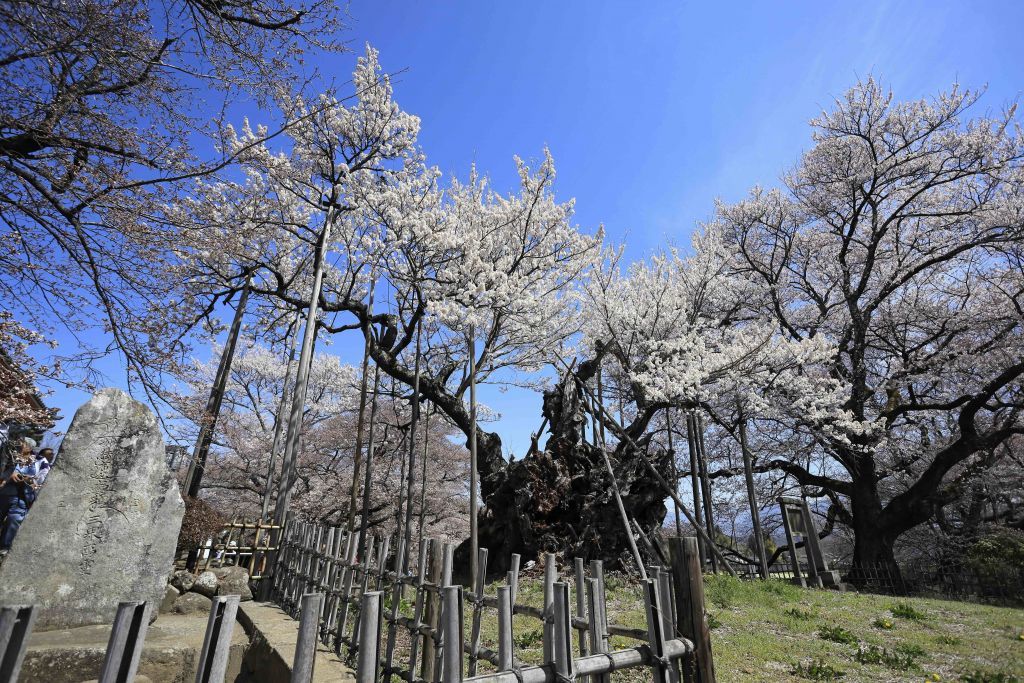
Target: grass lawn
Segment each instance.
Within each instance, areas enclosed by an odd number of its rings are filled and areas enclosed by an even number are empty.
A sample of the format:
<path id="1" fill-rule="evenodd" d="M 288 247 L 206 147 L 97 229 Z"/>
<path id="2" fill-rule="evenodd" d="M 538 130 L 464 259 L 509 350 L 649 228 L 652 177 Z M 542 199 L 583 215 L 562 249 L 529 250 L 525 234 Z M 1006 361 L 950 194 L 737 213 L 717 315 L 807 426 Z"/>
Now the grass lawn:
<path id="1" fill-rule="evenodd" d="M 933 599 L 905 598 L 798 588 L 782 581 L 752 582 L 712 575 L 705 582 L 716 669 L 719 683 L 822 680 L 863 681 L 966 681 L 970 683 L 1024 683 L 1024 610 Z M 643 629 L 645 621 L 636 583 L 611 575 L 607 577 L 610 622 Z M 539 663 L 542 657 L 541 626 L 538 620 L 518 614 L 513 621 L 516 655 L 525 663 Z M 522 578 L 518 602 L 538 606 L 542 605 L 542 584 L 539 578 Z M 481 642 L 496 650 L 496 617 L 493 610 L 484 610 Z M 613 673 L 613 679 L 621 682 L 650 680 L 648 669 Z M 624 638 L 612 637 L 612 649 L 623 649 L 636 643 Z M 480 673 L 493 669 L 481 662 Z M 466 614 L 467 637 L 471 619 Z M 495 584 L 486 593 L 495 594 Z"/>

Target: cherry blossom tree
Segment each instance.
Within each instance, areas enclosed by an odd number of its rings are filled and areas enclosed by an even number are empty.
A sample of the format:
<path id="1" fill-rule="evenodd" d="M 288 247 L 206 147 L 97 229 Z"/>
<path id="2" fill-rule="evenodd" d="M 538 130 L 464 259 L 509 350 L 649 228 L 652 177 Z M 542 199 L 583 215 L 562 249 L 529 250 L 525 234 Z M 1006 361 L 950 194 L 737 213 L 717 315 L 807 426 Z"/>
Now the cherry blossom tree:
<path id="1" fill-rule="evenodd" d="M 788 469 L 800 484 L 824 489 L 843 501 L 838 519 L 855 531 L 854 562 L 859 566 L 892 562 L 894 545 L 903 533 L 933 518 L 964 493 L 974 479 L 1000 461 L 1006 450 L 999 447 L 1023 431 L 1024 265 L 1021 248 L 1024 224 L 1024 142 L 1015 126 L 1013 108 L 998 117 L 968 117 L 980 94 L 955 88 L 930 100 L 898 102 L 871 78 L 855 86 L 814 122 L 814 144 L 778 190 L 754 190 L 745 202 L 719 206 L 715 225 L 735 252 L 736 276 L 757 284 L 761 295 L 750 298 L 760 322 L 773 327 L 777 338 L 801 343 L 819 340 L 829 352 L 815 364 L 816 381 L 790 387 L 772 402 L 777 413 L 787 417 L 796 441 L 806 440 L 828 460 L 818 472 Z"/>
<path id="2" fill-rule="evenodd" d="M 121 351 L 135 388 L 159 383 L 155 373 L 188 355 L 183 339 L 209 314 L 187 287 L 168 272 L 179 236 L 162 218 L 163 207 L 198 175 L 212 173 L 231 164 L 230 154 L 213 154 L 211 140 L 220 140 L 222 109 L 241 93 L 264 99 L 280 80 L 299 76 L 299 56 L 309 47 L 334 49 L 339 15 L 332 0 L 167 0 L 163 3 L 134 0 L 55 2 L 28 0 L 0 6 L 0 88 L 6 94 L 0 106 L 0 221 L 6 238 L 0 251 L 0 298 L 22 324 L 48 337 L 61 325 L 73 335 L 87 327 L 102 329 L 111 347 L 82 345 L 62 364 L 63 379 L 91 384 L 93 362 L 113 350 Z"/>

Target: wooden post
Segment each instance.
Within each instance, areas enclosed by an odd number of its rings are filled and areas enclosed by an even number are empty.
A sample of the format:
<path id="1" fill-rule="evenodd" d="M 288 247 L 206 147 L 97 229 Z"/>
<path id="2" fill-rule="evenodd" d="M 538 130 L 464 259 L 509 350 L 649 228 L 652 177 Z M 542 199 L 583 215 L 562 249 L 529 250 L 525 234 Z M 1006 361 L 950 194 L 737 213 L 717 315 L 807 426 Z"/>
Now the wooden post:
<path id="1" fill-rule="evenodd" d="M 409 667 L 410 677 L 415 681 L 420 642 L 425 638 L 420 634 L 419 630 L 423 624 L 423 616 L 427 593 L 424 587 L 427 577 L 427 560 L 436 541 L 425 539 L 420 541 L 417 561 L 418 565 L 416 577 L 414 612 L 410 637 Z"/>
<path id="2" fill-rule="evenodd" d="M 360 390 L 360 397 L 357 418 L 355 448 L 353 455 L 353 472 L 350 493 L 348 528 L 350 532 L 355 531 L 356 509 L 358 502 L 360 469 L 361 469 L 367 397 L 369 361 L 370 351 L 370 332 L 367 328 L 364 332 L 364 352 L 361 367 Z M 374 303 L 375 280 L 371 279 L 367 307 L 372 316 Z M 364 518 L 363 525 L 367 524 Z"/>
<path id="3" fill-rule="evenodd" d="M 588 633 L 590 644 L 590 648 L 594 654 L 606 654 L 609 650 L 606 617 L 603 610 L 603 598 L 601 584 L 597 578 L 587 578 L 586 583 L 588 610 Z M 607 683 L 610 679 L 609 674 L 599 674 L 592 677 L 593 683 Z"/>
<path id="4" fill-rule="evenodd" d="M 521 558 L 520 554 L 514 553 L 511 557 L 511 567 L 507 575 L 507 582 L 511 589 L 511 598 L 513 609 L 516 601 L 518 590 L 518 583 Z"/>
<path id="5" fill-rule="evenodd" d="M 654 683 L 677 683 L 678 677 L 671 674 L 674 668 L 669 663 L 666 658 L 666 638 L 663 619 L 664 607 L 660 594 L 659 584 L 656 580 L 651 579 L 644 582 L 645 611 L 648 633 L 648 645 L 655 663 L 652 667 L 654 673 L 653 678 Z"/>
<path id="6" fill-rule="evenodd" d="M 313 675 L 319 626 L 319 617 L 324 598 L 323 594 L 304 594 L 301 599 L 301 615 L 292 671 L 291 683 L 311 683 Z"/>
<path id="7" fill-rule="evenodd" d="M 698 521 L 702 519 L 703 514 L 702 505 L 702 495 L 700 489 L 699 467 L 697 457 L 696 431 L 691 414 L 686 413 L 687 441 L 690 460 L 690 474 L 693 504 L 694 508 L 694 515 Z M 706 566 L 708 553 L 704 539 L 698 534 L 698 544 L 702 570 Z"/>
<path id="8" fill-rule="evenodd" d="M 666 408 L 665 416 L 667 435 L 667 444 L 671 459 L 671 469 L 674 489 L 678 494 L 680 478 L 676 456 L 674 448 L 673 427 L 671 417 L 671 406 Z M 674 505 L 674 516 L 676 532 L 676 536 L 682 536 L 682 529 L 679 508 Z"/>
<path id="9" fill-rule="evenodd" d="M 440 624 L 440 590 L 428 592 L 426 603 L 426 611 L 424 620 L 429 631 L 424 640 L 422 659 L 422 680 L 432 683 L 438 678 L 436 664 L 439 652 L 438 643 Z M 429 581 L 436 589 L 441 586 L 442 567 L 444 550 L 442 544 L 438 541 L 434 541 L 432 547 Z"/>
<path id="10" fill-rule="evenodd" d="M 363 593 L 360 612 L 361 612 L 359 641 L 360 645 L 357 652 L 357 670 L 356 677 L 357 683 L 376 683 L 378 671 L 380 643 L 380 618 L 382 606 L 382 593 L 377 591 Z M 297 680 L 293 677 L 292 681 Z"/>
<path id="11" fill-rule="evenodd" d="M 279 481 L 279 493 L 275 509 L 275 521 L 282 521 L 290 505 L 292 490 L 296 477 L 296 465 L 310 370 L 312 362 L 314 341 L 316 336 L 318 307 L 323 278 L 324 263 L 333 220 L 333 204 L 328 209 L 325 223 L 318 240 L 314 257 L 314 272 L 307 312 L 304 332 L 290 410 L 281 477 Z"/>
<path id="12" fill-rule="evenodd" d="M 442 653 L 441 682 L 446 683 L 460 683 L 463 678 L 463 656 L 464 652 L 463 633 L 463 595 L 461 586 L 447 586 L 442 589 L 442 616 L 441 645 Z"/>
<path id="13" fill-rule="evenodd" d="M 215 597 L 212 603 L 197 670 L 196 683 L 222 683 L 226 673 L 230 651 L 230 646 L 239 600 L 239 595 Z"/>
<path id="14" fill-rule="evenodd" d="M 415 480 L 416 462 L 416 439 L 420 410 L 420 389 L 421 327 L 417 322 L 414 365 L 414 380 L 412 390 L 411 418 L 409 440 L 409 457 L 406 490 L 406 503 L 404 529 L 404 542 L 399 547 L 402 551 L 401 556 L 396 563 L 398 573 L 401 574 L 405 572 L 407 565 L 405 554 L 412 543 L 412 526 L 413 492 Z"/>
<path id="15" fill-rule="evenodd" d="M 274 479 L 276 459 L 280 446 L 280 442 L 284 431 L 285 419 L 284 413 L 288 403 L 287 398 L 289 383 L 295 358 L 295 353 L 298 336 L 296 329 L 292 335 L 287 363 L 282 388 L 282 393 L 275 416 L 275 425 L 261 510 L 261 521 L 268 519 Z M 296 316 L 295 324 L 297 328 L 299 318 Z"/>
<path id="16" fill-rule="evenodd" d="M 543 623 L 542 632 L 543 654 L 543 663 L 549 663 L 553 661 L 553 621 L 554 587 L 557 577 L 557 571 L 555 555 L 551 553 L 546 553 L 545 558 L 543 592 Z"/>
<path id="17" fill-rule="evenodd" d="M 716 533 L 713 518 L 713 510 L 710 480 L 708 475 L 706 450 L 705 448 L 703 419 L 698 413 L 694 418 L 698 468 L 700 476 L 704 507 L 705 522 L 707 537 L 706 543 L 710 544 L 708 551 L 713 573 L 718 573 L 719 555 L 715 541 Z"/>
<path id="18" fill-rule="evenodd" d="M 791 561 L 791 565 L 793 573 L 793 583 L 797 584 L 803 587 L 807 586 L 806 582 L 802 575 L 799 560 L 785 500 L 782 496 L 778 500 L 782 517 Z"/>
<path id="19" fill-rule="evenodd" d="M 480 636 L 484 594 L 486 582 L 485 578 L 487 568 L 488 552 L 487 548 L 480 548 L 479 553 L 478 566 L 479 572 L 473 588 L 473 607 L 471 627 L 470 652 L 468 676 L 472 677 L 476 675 L 478 666 L 477 652 L 480 644 Z"/>
<path id="20" fill-rule="evenodd" d="M 99 683 L 131 683 L 135 677 L 149 623 L 150 607 L 146 601 L 140 602 L 123 602 L 119 604 L 107 646 L 107 650 L 99 678 Z M 205 683 L 214 679 L 201 679 L 197 678 L 197 683 Z M 224 678 L 221 672 L 221 679 L 216 679 L 213 683 L 217 683 Z M 234 595 L 236 606 L 238 598 Z"/>
<path id="21" fill-rule="evenodd" d="M 369 422 L 369 431 L 364 470 L 364 480 L 362 498 L 362 506 L 356 555 L 361 560 L 365 554 L 366 546 L 366 536 L 369 531 L 369 515 L 371 480 L 375 442 L 376 421 L 378 406 L 378 397 L 380 382 L 380 369 L 375 364 L 373 389 Z"/>
<path id="22" fill-rule="evenodd" d="M 470 429 L 469 441 L 470 459 L 470 524 L 471 584 L 475 584 L 478 573 L 478 554 L 479 548 L 478 525 L 478 489 L 477 428 L 477 413 L 476 388 L 475 327 L 471 325 L 469 329 L 468 349 L 469 353 Z"/>
<path id="23" fill-rule="evenodd" d="M 716 683 L 709 629 L 705 615 L 703 580 L 699 565 L 699 554 L 696 538 L 687 537 L 670 539 L 671 568 L 675 595 L 676 630 L 685 638 L 689 639 L 694 645 L 694 668 L 692 672 L 695 683 Z"/>
<path id="24" fill-rule="evenodd" d="M 418 540 L 422 547 L 425 530 L 425 517 L 427 486 L 427 468 L 428 462 L 430 433 L 429 428 L 429 423 L 430 411 L 428 410 L 424 416 L 424 434 L 423 451 L 421 461 L 421 482 L 418 523 Z"/>
<path id="25" fill-rule="evenodd" d="M 512 671 L 514 660 L 513 651 L 512 611 L 511 586 L 498 586 L 498 613 L 497 617 L 498 625 L 498 658 L 497 671 Z"/>
<path id="26" fill-rule="evenodd" d="M 217 420 L 226 388 L 248 299 L 252 274 L 247 271 L 244 286 L 233 319 L 225 347 L 220 358 L 214 383 L 204 412 L 192 458 L 187 474 L 184 489 L 188 497 L 198 497 L 210 445 L 212 442 Z"/>
<path id="27" fill-rule="evenodd" d="M 572 636 L 569 587 L 567 582 L 556 582 L 553 587 L 554 602 L 553 606 L 554 620 L 552 632 L 553 638 L 552 648 L 557 681 L 572 681 L 574 677 L 574 667 L 572 647 Z"/>
<path id="28" fill-rule="evenodd" d="M 575 595 L 576 617 L 586 622 L 587 618 L 585 585 L 584 582 L 584 559 L 576 557 L 574 561 L 575 587 Z M 589 655 L 588 639 L 580 632 L 579 639 L 579 652 L 581 657 Z"/>
<path id="29" fill-rule="evenodd" d="M 27 642 L 37 615 L 35 606 L 27 605 L 0 606 L 0 681 L 17 681 L 26 651 Z"/>
<path id="30" fill-rule="evenodd" d="M 743 457 L 748 501 L 754 532 L 755 548 L 760 567 L 761 578 L 765 580 L 769 579 L 768 567 L 760 516 L 760 512 L 755 493 L 752 466 L 752 459 L 747 445 L 746 420 L 741 407 L 739 414 L 739 429 L 740 443 Z"/>

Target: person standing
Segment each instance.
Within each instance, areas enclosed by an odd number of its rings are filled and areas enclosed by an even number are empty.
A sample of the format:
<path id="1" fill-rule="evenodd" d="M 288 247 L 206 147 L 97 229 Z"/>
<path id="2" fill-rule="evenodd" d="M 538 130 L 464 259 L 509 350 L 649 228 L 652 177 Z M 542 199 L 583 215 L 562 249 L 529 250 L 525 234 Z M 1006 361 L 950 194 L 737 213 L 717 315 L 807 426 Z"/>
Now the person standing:
<path id="1" fill-rule="evenodd" d="M 0 476 L 0 515 L 2 519 L 0 526 L 0 557 L 5 556 L 9 551 L 16 535 L 35 497 L 38 485 L 37 480 L 40 469 L 32 450 L 36 445 L 33 439 L 25 438 L 22 443 L 21 449 L 12 462 Z"/>
<path id="2" fill-rule="evenodd" d="M 40 450 L 36 456 L 36 461 L 39 472 L 36 478 L 37 489 L 42 486 L 48 474 L 52 467 L 54 458 L 54 450 L 48 447 Z"/>

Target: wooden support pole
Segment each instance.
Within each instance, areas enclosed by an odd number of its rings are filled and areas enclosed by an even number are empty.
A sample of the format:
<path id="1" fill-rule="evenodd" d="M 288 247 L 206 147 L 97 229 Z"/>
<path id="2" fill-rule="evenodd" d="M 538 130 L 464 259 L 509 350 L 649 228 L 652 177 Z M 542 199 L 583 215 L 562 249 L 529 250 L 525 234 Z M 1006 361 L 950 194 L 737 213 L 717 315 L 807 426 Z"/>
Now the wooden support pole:
<path id="1" fill-rule="evenodd" d="M 350 532 L 355 530 L 356 508 L 358 503 L 360 470 L 362 465 L 363 445 L 366 406 L 367 401 L 368 376 L 370 353 L 370 329 L 364 329 L 364 352 L 361 365 L 360 390 L 360 397 L 357 418 L 355 447 L 353 455 L 353 470 L 350 494 L 348 524 L 347 528 Z M 372 316 L 374 304 L 374 297 L 376 281 L 371 279 L 368 297 L 367 309 Z M 364 518 L 363 525 L 367 524 Z M 374 389 L 376 392 L 376 381 Z"/>
<path id="2" fill-rule="evenodd" d="M 753 476 L 752 458 L 748 448 L 746 428 L 746 419 L 741 408 L 739 412 L 739 431 L 740 443 L 743 456 L 748 502 L 753 526 L 755 547 L 762 580 L 769 579 L 767 558 L 764 545 L 764 540 L 760 516 L 760 511 L 756 498 Z"/>
<path id="3" fill-rule="evenodd" d="M 479 481 L 477 450 L 477 416 L 476 383 L 475 332 L 475 327 L 471 325 L 469 330 L 468 349 L 469 360 L 470 424 L 469 446 L 470 454 L 470 526 L 471 584 L 475 584 L 478 573 L 478 555 L 479 547 L 478 524 L 478 509 Z"/>
<path id="4" fill-rule="evenodd" d="M 655 663 L 653 667 L 653 683 L 677 683 L 678 677 L 672 674 L 673 668 L 666 658 L 666 637 L 664 629 L 663 614 L 664 607 L 661 598 L 659 584 L 654 578 L 643 582 L 646 621 L 648 632 L 648 645 Z"/>
<path id="5" fill-rule="evenodd" d="M 334 208 L 332 204 L 327 213 L 324 226 L 318 240 L 314 257 L 314 271 L 296 377 L 290 409 L 284 455 L 282 461 L 282 472 L 279 484 L 279 494 L 276 502 L 274 520 L 279 523 L 283 521 L 290 504 L 293 487 L 297 477 L 296 468 L 309 375 L 312 363 L 314 342 L 316 337 L 319 300 L 322 284 L 325 258 L 333 221 Z"/>
<path id="6" fill-rule="evenodd" d="M 241 327 L 248 300 L 252 274 L 247 272 L 244 286 L 232 322 L 225 347 L 220 358 L 214 383 L 204 412 L 192 458 L 187 474 L 184 488 L 187 496 L 193 498 L 198 496 L 210 447 L 226 389 Z"/>
<path id="7" fill-rule="evenodd" d="M 575 594 L 576 618 L 585 623 L 587 619 L 586 600 L 584 564 L 584 559 L 576 557 L 574 561 Z M 579 650 L 580 656 L 585 656 L 589 655 L 588 641 L 581 632 L 579 639 Z"/>
<path id="8" fill-rule="evenodd" d="M 707 456 L 705 447 L 703 418 L 697 413 L 694 418 L 695 435 L 696 439 L 698 468 L 701 480 L 707 538 L 704 542 L 709 545 L 709 555 L 713 572 L 717 573 L 720 559 L 728 565 L 715 544 L 716 532 L 713 517 L 713 512 L 711 488 L 707 465 Z M 730 573 L 735 573 L 730 569 Z"/>
<path id="9" fill-rule="evenodd" d="M 802 575 L 798 556 L 786 503 L 784 498 L 780 497 L 778 501 L 780 505 L 780 510 L 782 515 L 784 528 L 788 546 L 793 574 L 793 583 L 806 587 L 806 582 Z"/>
<path id="10" fill-rule="evenodd" d="M 373 391 L 371 401 L 368 442 L 365 459 L 363 492 L 362 493 L 362 507 L 356 551 L 356 557 L 360 559 L 364 557 L 366 549 L 366 537 L 369 532 L 370 524 L 369 516 L 371 481 L 375 445 L 378 402 L 378 397 L 380 386 L 380 367 L 375 365 L 374 370 Z"/>
<path id="11" fill-rule="evenodd" d="M 670 539 L 669 544 L 672 567 L 671 567 L 675 597 L 676 631 L 683 637 L 691 641 L 694 647 L 693 668 L 687 672 L 695 683 L 716 683 L 710 637 L 710 633 L 705 614 L 703 579 L 699 564 L 699 555 L 696 538 L 691 537 Z"/>
<path id="12" fill-rule="evenodd" d="M 590 648 L 593 654 L 605 654 L 609 651 L 606 616 L 604 609 L 603 591 L 600 581 L 596 578 L 587 578 L 586 583 L 588 610 L 588 635 L 590 643 Z M 593 683 L 608 683 L 610 677 L 606 674 L 597 674 L 592 679 Z"/>
<path id="13" fill-rule="evenodd" d="M 420 372 L 421 350 L 421 326 L 417 324 L 415 347 L 414 370 L 414 380 L 412 389 L 411 408 L 411 418 L 409 440 L 409 453 L 407 473 L 408 479 L 406 485 L 406 504 L 404 526 L 404 543 L 400 544 L 401 555 L 396 562 L 397 571 L 400 575 L 405 573 L 407 563 L 406 553 L 411 544 L 412 538 L 412 523 L 413 495 L 416 467 L 416 439 L 420 410 Z"/>
<path id="14" fill-rule="evenodd" d="M 507 576 L 507 582 L 511 589 L 511 594 L 512 604 L 515 605 L 518 592 L 518 585 L 521 557 L 517 552 L 511 555 L 511 566 Z"/>
<path id="15" fill-rule="evenodd" d="M 690 476 L 695 519 L 699 521 L 703 516 L 702 496 L 700 488 L 700 481 L 697 455 L 696 430 L 691 413 L 686 413 L 687 440 L 690 463 Z M 708 551 L 703 536 L 698 534 L 698 544 L 702 570 L 706 566 Z"/>
<path id="16" fill-rule="evenodd" d="M 295 316 L 295 329 L 291 335 L 291 341 L 289 345 L 289 353 L 282 386 L 282 393 L 275 416 L 275 424 L 261 509 L 261 520 L 268 520 L 276 466 L 276 460 L 280 446 L 281 439 L 284 433 L 285 419 L 285 411 L 288 406 L 287 396 L 295 358 L 295 354 L 298 336 L 297 329 L 299 317 Z"/>

